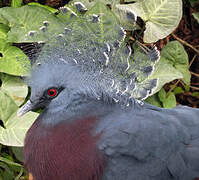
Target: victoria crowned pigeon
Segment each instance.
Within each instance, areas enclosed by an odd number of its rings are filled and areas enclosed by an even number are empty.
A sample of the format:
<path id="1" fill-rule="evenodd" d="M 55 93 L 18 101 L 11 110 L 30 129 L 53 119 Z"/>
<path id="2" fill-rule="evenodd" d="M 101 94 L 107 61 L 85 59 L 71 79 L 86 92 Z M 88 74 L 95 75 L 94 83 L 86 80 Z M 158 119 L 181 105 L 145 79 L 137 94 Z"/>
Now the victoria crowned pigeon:
<path id="1" fill-rule="evenodd" d="M 24 150 L 24 160 L 25 166 L 34 180 L 191 180 L 199 178 L 199 110 L 184 106 L 178 106 L 172 109 L 163 109 L 141 101 L 152 94 L 158 83 L 158 79 L 149 79 L 155 64 L 159 59 L 159 51 L 154 47 L 148 48 L 140 44 L 132 48 L 125 41 L 126 34 L 117 18 L 107 6 L 98 3 L 90 10 L 83 11 L 84 5 L 80 3 L 75 3 L 77 11 L 73 11 L 67 7 L 60 9 L 60 15 L 66 15 L 70 21 L 66 23 L 62 33 L 49 37 L 32 68 L 30 75 L 27 81 L 31 89 L 31 97 L 17 114 L 22 115 L 28 111 L 43 108 L 42 112 L 28 131 L 26 136 Z M 128 9 L 126 13 L 126 19 L 136 20 L 136 15 Z M 46 21 L 41 25 L 44 35 L 51 24 Z M 33 36 L 35 32 L 29 32 L 29 36 Z M 82 13 L 84 15 L 78 15 L 78 11 Z"/>

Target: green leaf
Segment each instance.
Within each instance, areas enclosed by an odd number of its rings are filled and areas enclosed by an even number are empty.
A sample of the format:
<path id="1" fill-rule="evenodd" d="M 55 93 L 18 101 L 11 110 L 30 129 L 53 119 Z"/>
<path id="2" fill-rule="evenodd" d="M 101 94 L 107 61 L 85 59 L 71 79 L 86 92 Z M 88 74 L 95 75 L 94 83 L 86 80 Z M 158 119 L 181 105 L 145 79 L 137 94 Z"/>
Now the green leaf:
<path id="1" fill-rule="evenodd" d="M 68 3 L 72 5 L 76 2 L 79 2 L 83 3 L 86 8 L 91 8 L 95 3 L 95 1 L 93 0 L 80 0 L 82 1 L 77 0 L 73 0 Z M 102 0 L 102 1 L 103 1 L 104 0 Z"/>
<path id="2" fill-rule="evenodd" d="M 110 5 L 119 4 L 120 2 L 120 0 L 80 0 L 82 1 L 78 0 L 73 0 L 69 2 L 71 3 L 69 4 L 74 4 L 76 2 L 81 2 L 82 3 L 88 8 L 92 7 L 96 2 L 101 2 L 101 3 Z"/>
<path id="3" fill-rule="evenodd" d="M 171 108 L 176 107 L 176 99 L 174 93 L 170 92 L 169 93 L 167 97 L 166 95 L 166 91 L 162 88 L 158 93 L 159 98 L 162 103 L 164 108 Z"/>
<path id="4" fill-rule="evenodd" d="M 165 100 L 164 102 L 163 100 L 163 107 L 166 108 L 172 108 L 176 107 L 176 98 L 174 94 L 175 93 L 170 92 L 168 95 L 168 96 Z"/>
<path id="5" fill-rule="evenodd" d="M 193 13 L 194 18 L 196 19 L 199 24 L 199 12 L 197 13 Z"/>
<path id="6" fill-rule="evenodd" d="M 0 51 L 1 55 L 0 60 L 0 72 L 3 72 L 9 74 L 18 76 L 21 75 L 27 75 L 28 71 L 29 73 L 30 66 L 30 62 L 27 56 L 18 48 L 14 46 L 12 46 L 8 43 L 5 42 L 5 40 L 0 39 Z"/>
<path id="7" fill-rule="evenodd" d="M 115 37 L 118 37 L 114 35 L 116 35 L 116 32 L 112 31 L 112 27 L 114 27 L 114 25 L 118 25 L 118 20 L 115 15 L 115 14 L 110 11 L 107 6 L 106 7 L 103 3 L 97 2 L 86 14 L 88 18 L 94 14 L 101 14 L 105 13 L 107 15 L 101 16 L 100 22 L 96 24 L 91 24 L 90 22 L 90 27 L 87 26 L 87 29 L 88 27 L 90 31 L 94 29 L 96 34 L 99 31 L 100 31 L 99 35 L 95 35 L 101 42 L 106 41 L 108 37 L 110 41 L 111 39 L 109 38 L 111 38 L 110 34 L 112 33 L 113 37 L 117 38 Z"/>
<path id="8" fill-rule="evenodd" d="M 10 42 L 20 43 L 23 42 L 34 42 L 45 41 L 49 40 L 52 36 L 55 36 L 59 34 L 64 31 L 65 26 L 62 23 L 55 15 L 45 8 L 37 6 L 30 5 L 26 5 L 19 8 L 6 7 L 0 9 L 0 16 L 1 16 L 9 22 L 10 31 L 8 32 L 8 36 L 7 41 Z M 47 22 L 47 29 L 46 27 L 43 33 L 42 29 L 44 27 L 45 22 Z"/>
<path id="9" fill-rule="evenodd" d="M 38 6 L 46 9 L 53 13 L 55 13 L 59 10 L 53 8 L 49 6 L 43 5 L 39 3 L 35 2 L 32 2 L 27 4 L 33 6 Z"/>
<path id="10" fill-rule="evenodd" d="M 0 157 L 0 161 L 1 161 L 9 165 L 15 166 L 22 167 L 22 165 L 14 162 L 6 158 L 2 157 Z"/>
<path id="11" fill-rule="evenodd" d="M 9 27 L 8 26 L 4 24 L 0 24 L 0 35 L 1 39 L 6 39 L 7 38 L 7 34 L 9 30 Z"/>
<path id="12" fill-rule="evenodd" d="M 120 0 L 81 0 L 81 4 L 82 3 L 83 3 L 85 7 L 89 9 L 93 7 L 97 2 L 104 3 L 102 4 L 108 5 L 118 18 L 120 22 L 124 29 L 129 30 L 135 30 L 136 27 L 135 22 L 133 19 L 131 20 L 130 21 L 126 14 L 126 12 L 130 9 L 127 7 L 120 6 L 120 2 L 123 2 Z M 68 3 L 72 5 L 73 7 L 76 2 L 80 2 L 79 0 L 73 0 Z"/>
<path id="13" fill-rule="evenodd" d="M 30 127 L 38 115 L 37 113 L 31 112 L 28 113 L 22 117 L 17 117 L 17 112 L 16 112 L 9 118 L 5 125 L 6 129 L 2 128 L 0 130 L 0 143 L 10 146 L 22 146 L 24 145 L 24 141 L 25 135 L 27 131 Z"/>
<path id="14" fill-rule="evenodd" d="M 1 127 L 0 128 L 0 143 L 4 145 L 11 146 L 22 146 L 24 145 L 24 141 L 25 135 L 27 131 L 30 127 L 38 115 L 37 113 L 31 112 L 28 113 L 22 117 L 17 117 L 17 112 L 15 112 L 7 121 L 4 125 L 5 127 L 5 129 Z"/>
<path id="15" fill-rule="evenodd" d="M 23 153 L 23 148 L 21 147 L 12 147 L 12 150 L 14 154 L 18 161 L 19 160 L 21 162 L 25 161 L 24 160 Z"/>
<path id="16" fill-rule="evenodd" d="M 138 28 L 136 26 L 136 21 L 137 17 L 135 13 L 127 6 L 122 5 L 118 4 L 116 4 L 116 5 L 112 7 L 113 12 L 116 14 L 119 20 L 122 27 L 126 30 L 132 31 Z M 129 17 L 129 12 L 133 13 L 134 15 L 134 17 Z"/>
<path id="17" fill-rule="evenodd" d="M 168 63 L 169 63 L 180 72 L 182 73 L 183 77 L 183 79 L 182 79 L 185 83 L 189 85 L 190 84 L 190 80 L 191 76 L 189 70 L 189 63 L 188 56 L 183 46 L 177 41 L 173 41 L 171 42 L 170 42 L 163 48 L 161 52 L 161 56 L 167 59 Z"/>
<path id="18" fill-rule="evenodd" d="M 169 82 L 174 81 L 172 80 L 183 78 L 183 77 L 182 73 L 177 70 L 172 64 L 168 62 L 168 60 L 163 57 L 161 57 L 161 59 L 159 61 L 155 66 L 155 68 L 153 73 L 150 77 L 150 79 L 158 79 L 158 85 L 156 89 L 154 90 L 153 94 L 159 91 L 163 86 L 164 85 Z"/>
<path id="19" fill-rule="evenodd" d="M 166 96 L 166 92 L 163 88 L 158 92 L 158 96 L 161 102 L 163 102 L 165 100 Z"/>
<path id="20" fill-rule="evenodd" d="M 10 96 L 15 103 L 19 106 L 24 102 L 26 97 L 28 93 L 28 88 L 22 81 L 19 77 L 12 76 L 4 74 L 0 74 L 0 78 L 2 82 L 2 85 L 0 89 L 4 91 L 6 94 Z"/>
<path id="21" fill-rule="evenodd" d="M 122 6 L 127 6 L 127 7 L 132 9 L 135 13 L 143 19 L 146 24 L 146 29 L 144 33 L 144 42 L 148 43 L 152 43 L 158 41 L 158 40 L 166 37 L 167 36 L 172 32 L 173 32 L 178 25 L 182 17 L 182 0 L 148 0 L 146 1 L 139 1 L 133 4 L 124 5 Z"/>
<path id="22" fill-rule="evenodd" d="M 1 89 L 0 91 L 0 119 L 5 123 L 7 122 L 9 118 L 18 108 L 18 107 L 14 101 L 4 92 Z"/>
<path id="23" fill-rule="evenodd" d="M 23 0 L 11 0 L 11 7 L 21 7 L 23 3 Z"/>
<path id="24" fill-rule="evenodd" d="M 37 113 L 31 112 L 28 113 L 22 117 L 21 118 L 17 117 L 17 113 L 18 107 L 14 101 L 6 94 L 1 90 L 0 91 L 0 117 L 3 122 L 4 126 L 5 127 L 1 127 L 0 125 L 0 143 L 4 145 L 13 146 L 23 146 L 25 135 L 27 131 L 30 127 L 38 115 Z"/>
<path id="25" fill-rule="evenodd" d="M 19 173 L 15 178 L 14 180 L 21 180 L 22 179 L 21 176 L 22 176 L 24 172 L 24 168 L 21 168 Z M 23 179 L 24 179 L 24 178 L 23 177 Z M 26 179 L 27 179 L 27 178 L 26 177 Z"/>
<path id="26" fill-rule="evenodd" d="M 14 175 L 14 174 L 6 163 L 2 162 L 0 162 L 0 167 L 5 170 L 1 173 L 0 173 L 2 177 L 3 180 L 8 180 L 13 179 Z"/>
<path id="27" fill-rule="evenodd" d="M 145 101 L 146 102 L 158 107 L 162 107 L 161 103 L 160 99 L 159 101 L 158 93 L 155 94 L 147 98 Z"/>
<path id="28" fill-rule="evenodd" d="M 199 98 L 199 92 L 194 92 L 193 91 L 192 96 L 197 97 Z"/>
<path id="29" fill-rule="evenodd" d="M 3 24 L 8 25 L 8 21 L 0 14 L 0 23 Z"/>
<path id="30" fill-rule="evenodd" d="M 153 93 L 155 93 L 159 91 L 163 86 L 163 85 L 176 79 L 182 79 L 185 83 L 189 85 L 190 83 L 190 77 L 191 77 L 190 73 L 188 69 L 189 67 L 188 60 L 188 56 L 182 45 L 177 41 L 173 41 L 171 42 L 170 42 L 162 49 L 161 54 L 161 58 L 157 64 L 155 65 L 155 69 L 153 73 L 150 77 L 150 79 L 153 79 L 158 78 L 158 86 Z"/>
<path id="31" fill-rule="evenodd" d="M 180 87 L 176 87 L 173 91 L 175 95 L 178 94 L 184 93 L 184 90 Z"/>
<path id="32" fill-rule="evenodd" d="M 185 87 L 184 87 L 186 92 L 189 92 L 190 90 L 190 85 L 185 85 Z"/>

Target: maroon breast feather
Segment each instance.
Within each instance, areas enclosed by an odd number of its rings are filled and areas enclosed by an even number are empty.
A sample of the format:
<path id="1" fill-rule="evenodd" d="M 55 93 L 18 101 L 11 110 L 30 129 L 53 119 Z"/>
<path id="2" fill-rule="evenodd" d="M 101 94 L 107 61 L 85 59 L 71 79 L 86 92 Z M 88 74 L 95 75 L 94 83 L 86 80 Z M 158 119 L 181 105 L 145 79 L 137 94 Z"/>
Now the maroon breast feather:
<path id="1" fill-rule="evenodd" d="M 26 136 L 24 150 L 24 163 L 26 168 L 32 175 L 35 180 L 96 180 L 100 180 L 103 174 L 105 163 L 104 157 L 102 153 L 98 151 L 96 144 L 101 135 L 94 136 L 90 133 L 95 124 L 96 120 L 95 118 L 89 117 L 89 118 L 73 121 L 72 123 L 64 122 L 52 127 L 47 127 L 42 124 L 38 118 L 28 132 Z"/>

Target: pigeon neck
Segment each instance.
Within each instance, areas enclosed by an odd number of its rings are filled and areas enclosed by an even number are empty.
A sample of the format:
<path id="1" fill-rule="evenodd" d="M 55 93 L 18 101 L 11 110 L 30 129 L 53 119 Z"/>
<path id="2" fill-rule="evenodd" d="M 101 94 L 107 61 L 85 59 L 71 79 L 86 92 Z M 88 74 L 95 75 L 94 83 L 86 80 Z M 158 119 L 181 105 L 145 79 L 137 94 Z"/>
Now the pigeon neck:
<path id="1" fill-rule="evenodd" d="M 50 109 L 46 109 L 40 116 L 41 125 L 42 124 L 43 124 L 47 126 L 54 126 L 60 123 L 67 122 L 69 123 L 78 119 L 83 119 L 89 117 L 96 117 L 99 119 L 107 114 L 113 110 L 115 106 L 118 106 L 114 104 L 112 104 L 104 103 L 100 101 L 90 101 L 88 104 L 87 102 L 84 104 L 77 104 L 73 106 L 60 109 L 57 112 Z"/>

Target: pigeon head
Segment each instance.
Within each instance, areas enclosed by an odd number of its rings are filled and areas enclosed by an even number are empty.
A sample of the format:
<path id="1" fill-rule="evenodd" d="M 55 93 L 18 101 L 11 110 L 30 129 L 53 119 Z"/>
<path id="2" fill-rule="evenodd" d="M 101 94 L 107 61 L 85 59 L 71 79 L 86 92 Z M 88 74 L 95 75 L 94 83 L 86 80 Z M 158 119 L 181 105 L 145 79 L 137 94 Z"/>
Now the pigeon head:
<path id="1" fill-rule="evenodd" d="M 103 74 L 102 76 L 100 72 L 88 71 L 86 69 L 79 65 L 71 63 L 66 63 L 67 56 L 63 57 L 56 57 L 52 57 L 46 61 L 36 62 L 32 69 L 30 76 L 27 80 L 27 82 L 31 89 L 31 95 L 29 101 L 19 110 L 18 115 L 20 116 L 27 112 L 31 110 L 36 110 L 40 108 L 44 109 L 44 113 L 54 117 L 58 113 L 60 117 L 63 111 L 63 117 L 66 113 L 68 117 L 73 114 L 80 114 L 84 107 L 89 107 L 89 104 L 97 103 L 102 102 L 108 102 L 108 98 L 110 98 L 107 91 L 104 89 L 108 89 L 107 85 L 104 81 Z M 55 58 L 57 58 L 57 61 L 50 61 Z M 67 114 L 68 111 L 71 114 Z"/>
<path id="2" fill-rule="evenodd" d="M 37 57 L 38 58 L 33 66 L 28 83 L 31 88 L 31 96 L 29 101 L 19 110 L 18 115 L 22 115 L 27 112 L 33 109 L 44 108 L 45 112 L 47 111 L 49 116 L 54 115 L 59 111 L 59 116 L 68 112 L 77 114 L 82 112 L 86 113 L 94 104 L 107 104 L 111 105 L 116 103 L 121 105 L 128 106 L 136 99 L 142 100 L 150 95 L 157 85 L 157 79 L 150 79 L 149 77 L 153 72 L 155 64 L 159 59 L 159 51 L 155 48 L 150 49 L 145 47 L 138 48 L 137 52 L 132 51 L 132 47 L 125 42 L 126 34 L 125 30 L 121 27 L 116 16 L 106 6 L 101 5 L 106 13 L 93 14 L 93 11 L 88 11 L 85 16 L 73 17 L 69 24 L 64 25 L 63 32 L 54 36 L 43 46 L 42 50 Z M 107 28 L 104 31 L 102 27 Z M 50 24 L 45 27 L 49 28 Z M 132 11 L 128 13 L 134 14 Z M 67 117 L 71 116 L 67 113 Z M 108 12 L 109 16 L 106 15 Z"/>
<path id="3" fill-rule="evenodd" d="M 64 65 L 60 64 L 53 65 L 53 69 L 51 64 L 43 64 L 42 65 L 38 65 L 33 69 L 30 77 L 28 81 L 28 83 L 31 89 L 31 94 L 30 101 L 34 103 L 35 109 L 42 108 L 51 108 L 52 106 L 52 110 L 56 110 L 56 107 L 58 107 L 58 103 L 59 101 L 59 105 L 62 100 L 61 96 L 65 96 L 64 100 L 64 104 L 69 104 L 70 99 L 69 95 L 72 95 L 71 92 L 76 93 L 75 90 L 74 85 L 75 87 L 75 80 L 71 85 L 71 78 L 75 79 L 75 77 L 71 75 L 74 74 L 73 70 L 67 66 L 63 64 Z"/>

